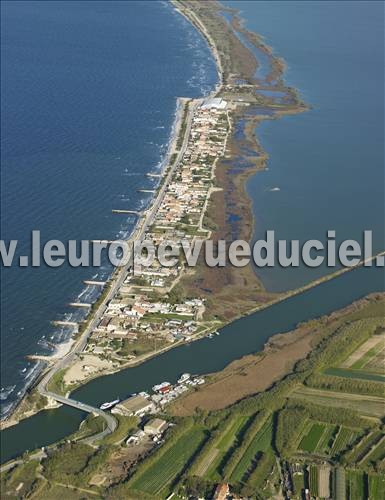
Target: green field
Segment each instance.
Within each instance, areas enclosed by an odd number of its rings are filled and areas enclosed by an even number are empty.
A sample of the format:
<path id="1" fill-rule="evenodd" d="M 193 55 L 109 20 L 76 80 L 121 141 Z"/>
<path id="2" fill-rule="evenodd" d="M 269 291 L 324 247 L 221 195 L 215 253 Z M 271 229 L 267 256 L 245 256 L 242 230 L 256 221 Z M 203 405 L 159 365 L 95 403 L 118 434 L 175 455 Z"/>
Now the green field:
<path id="1" fill-rule="evenodd" d="M 308 432 L 302 439 L 299 445 L 299 449 L 306 451 L 311 453 L 315 451 L 321 439 L 321 437 L 326 429 L 326 425 L 318 423 L 313 423 Z"/>
<path id="2" fill-rule="evenodd" d="M 366 455 L 370 450 L 375 445 L 379 442 L 383 435 L 380 431 L 374 431 L 369 434 L 362 439 L 347 455 L 349 461 L 353 463 L 357 463 L 361 461 Z"/>
<path id="3" fill-rule="evenodd" d="M 233 471 L 230 478 L 230 482 L 240 482 L 252 464 L 253 460 L 258 456 L 258 452 L 266 452 L 270 447 L 272 432 L 272 419 L 270 416 L 265 422 L 260 430 L 256 434 L 246 449 L 237 465 Z"/>
<path id="4" fill-rule="evenodd" d="M 36 477 L 36 472 L 39 465 L 37 461 L 34 461 L 30 461 L 19 465 L 7 472 L 1 473 L 0 478 L 0 486 L 1 498 L 6 498 L 7 496 L 11 498 L 26 498 L 23 496 L 35 486 L 38 480 Z M 18 496 L 9 496 L 17 490 Z"/>
<path id="5" fill-rule="evenodd" d="M 368 351 L 359 359 L 351 366 L 351 369 L 358 370 L 364 368 L 368 369 L 367 364 L 379 355 L 383 347 L 383 342 L 379 341 L 377 344 Z"/>
<path id="6" fill-rule="evenodd" d="M 364 482 L 365 478 L 363 472 L 359 471 L 348 470 L 346 474 L 347 494 L 347 498 L 350 500 L 365 500 L 365 493 Z"/>
<path id="7" fill-rule="evenodd" d="M 304 483 L 304 474 L 301 474 L 297 473 L 292 476 L 294 488 L 294 493 L 296 497 L 301 498 L 301 493 L 305 486 Z"/>
<path id="8" fill-rule="evenodd" d="M 223 435 L 219 441 L 217 447 L 220 451 L 225 452 L 228 450 L 233 443 L 235 438 L 240 430 L 246 422 L 249 417 L 240 416 L 235 419 L 233 423 Z"/>
<path id="9" fill-rule="evenodd" d="M 186 432 L 164 453 L 141 474 L 137 478 L 135 475 L 132 484 L 132 488 L 155 496 L 158 498 L 163 498 L 169 493 L 168 488 L 188 463 L 206 437 L 204 431 L 201 427 L 195 426 Z"/>
<path id="10" fill-rule="evenodd" d="M 334 471 L 333 495 L 333 498 L 335 498 L 335 500 L 345 500 L 346 496 L 346 474 L 345 470 L 341 467 L 337 467 Z"/>
<path id="11" fill-rule="evenodd" d="M 263 489 L 265 485 L 267 477 L 269 477 L 274 469 L 276 465 L 276 460 L 274 455 L 271 451 L 265 452 L 267 453 L 262 453 L 257 462 L 255 469 L 252 471 L 247 480 L 247 485 L 255 489 Z"/>
<path id="12" fill-rule="evenodd" d="M 326 425 L 323 433 L 315 449 L 315 453 L 324 453 L 329 454 L 330 451 L 334 443 L 335 438 L 336 438 L 339 427 L 335 425 Z"/>
<path id="13" fill-rule="evenodd" d="M 310 488 L 311 496 L 318 496 L 318 467 L 315 465 L 311 465 L 309 468 L 309 484 Z"/>
<path id="14" fill-rule="evenodd" d="M 368 478 L 369 494 L 369 500 L 376 500 L 385 498 L 385 475 L 375 474 L 369 474 Z"/>
<path id="15" fill-rule="evenodd" d="M 358 395 L 349 393 L 329 391 L 324 389 L 305 388 L 291 393 L 290 397 L 294 399 L 298 399 L 327 407 L 352 409 L 363 415 L 378 417 L 383 417 L 385 413 L 385 399 L 378 396 L 374 396 Z"/>
<path id="16" fill-rule="evenodd" d="M 371 373 L 364 371 L 350 369 L 334 368 L 329 368 L 324 371 L 324 374 L 328 375 L 341 377 L 346 378 L 365 380 L 372 381 L 381 382 L 385 382 L 385 375 Z"/>
<path id="17" fill-rule="evenodd" d="M 362 465 L 365 466 L 372 464 L 375 464 L 379 462 L 384 458 L 385 458 L 385 439 L 383 436 L 378 442 L 372 449 L 373 450 L 369 451 L 365 458 L 362 462 Z"/>
<path id="18" fill-rule="evenodd" d="M 219 469 L 224 457 L 228 451 L 234 443 L 239 433 L 247 422 L 248 417 L 242 416 L 237 416 L 237 417 L 232 424 L 223 434 L 220 438 L 216 447 L 219 450 L 215 458 L 211 463 L 204 475 L 205 478 L 211 480 L 218 480 L 220 477 L 220 471 Z"/>
<path id="19" fill-rule="evenodd" d="M 359 435 L 357 431 L 346 427 L 340 427 L 339 431 L 336 437 L 331 450 L 331 455 L 334 456 L 344 451 L 347 447 L 347 446 L 355 441 Z"/>

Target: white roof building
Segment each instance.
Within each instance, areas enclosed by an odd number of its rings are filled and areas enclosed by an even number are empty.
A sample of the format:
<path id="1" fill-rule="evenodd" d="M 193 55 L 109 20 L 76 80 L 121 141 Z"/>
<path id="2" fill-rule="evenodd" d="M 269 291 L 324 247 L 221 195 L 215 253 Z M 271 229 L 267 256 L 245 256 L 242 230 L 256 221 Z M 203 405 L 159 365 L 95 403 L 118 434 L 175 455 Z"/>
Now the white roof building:
<path id="1" fill-rule="evenodd" d="M 210 98 L 205 100 L 201 107 L 201 108 L 205 110 L 216 109 L 222 110 L 226 109 L 227 103 L 228 102 L 221 98 Z"/>

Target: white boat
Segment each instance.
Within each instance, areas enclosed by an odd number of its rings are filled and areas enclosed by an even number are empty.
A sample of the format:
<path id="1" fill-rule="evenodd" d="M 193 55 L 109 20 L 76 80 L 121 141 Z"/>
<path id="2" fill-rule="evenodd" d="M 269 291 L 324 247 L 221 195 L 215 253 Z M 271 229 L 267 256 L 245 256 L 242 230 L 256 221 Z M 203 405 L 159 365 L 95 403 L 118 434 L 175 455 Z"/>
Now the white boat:
<path id="1" fill-rule="evenodd" d="M 191 375 L 188 373 L 183 373 L 177 381 L 180 384 L 185 382 L 190 379 Z"/>
<path id="2" fill-rule="evenodd" d="M 120 399 L 116 399 L 116 400 L 110 402 L 106 402 L 101 405 L 100 408 L 102 410 L 110 409 L 111 408 L 120 402 Z"/>

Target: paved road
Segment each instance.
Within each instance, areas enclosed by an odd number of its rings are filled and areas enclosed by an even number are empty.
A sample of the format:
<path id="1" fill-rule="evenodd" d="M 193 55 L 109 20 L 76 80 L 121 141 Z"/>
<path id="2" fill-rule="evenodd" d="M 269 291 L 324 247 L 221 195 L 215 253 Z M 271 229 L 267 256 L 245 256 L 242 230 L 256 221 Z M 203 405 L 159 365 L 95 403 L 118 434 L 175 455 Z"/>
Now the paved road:
<path id="1" fill-rule="evenodd" d="M 71 406 L 85 412 L 92 413 L 101 417 L 106 421 L 107 425 L 105 429 L 101 432 L 86 439 L 89 442 L 95 441 L 101 439 L 110 433 L 114 432 L 117 426 L 117 422 L 115 418 L 110 414 L 92 406 L 75 400 L 69 397 L 61 396 L 49 391 L 44 391 L 44 396 L 50 397 L 54 399 L 58 402 Z"/>
<path id="2" fill-rule="evenodd" d="M 112 415 L 97 408 L 47 390 L 47 385 L 55 374 L 72 363 L 78 354 L 83 351 L 92 332 L 98 325 L 102 318 L 108 306 L 109 301 L 114 297 L 126 278 L 132 263 L 126 265 L 118 269 L 110 282 L 110 288 L 95 312 L 93 312 L 88 324 L 68 354 L 54 364 L 44 375 L 38 384 L 37 389 L 42 395 L 53 399 L 60 403 L 68 405 L 83 411 L 96 414 L 104 418 L 107 424 L 106 429 L 102 432 L 85 440 L 88 442 L 95 441 L 114 431 L 117 425 L 117 421 Z M 148 228 L 152 225 L 163 200 L 168 186 L 185 153 L 190 135 L 193 115 L 198 106 L 201 104 L 202 100 L 195 100 L 190 105 L 189 111 L 186 118 L 186 127 L 182 145 L 174 163 L 169 170 L 162 185 L 159 190 L 155 199 L 148 210 L 145 211 L 144 216 L 137 226 L 127 243 L 131 244 L 135 241 L 142 241 Z"/>

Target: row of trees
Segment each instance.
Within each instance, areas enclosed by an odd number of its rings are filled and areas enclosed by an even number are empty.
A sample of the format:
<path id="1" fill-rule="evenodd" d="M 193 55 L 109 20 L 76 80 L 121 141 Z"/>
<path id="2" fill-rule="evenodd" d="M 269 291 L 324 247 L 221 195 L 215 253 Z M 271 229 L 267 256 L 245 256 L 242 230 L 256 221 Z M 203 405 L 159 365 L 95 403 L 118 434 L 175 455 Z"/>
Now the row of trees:
<path id="1" fill-rule="evenodd" d="M 305 385 L 318 389 L 325 390 L 330 390 L 349 393 L 353 393 L 383 397 L 384 395 L 384 383 L 380 382 L 360 380 L 358 379 L 338 377 L 338 376 L 325 375 L 318 373 L 314 373 L 305 381 Z"/>
<path id="2" fill-rule="evenodd" d="M 223 475 L 226 480 L 229 480 L 234 470 L 238 464 L 248 446 L 249 446 L 251 442 L 266 420 L 268 413 L 263 410 L 256 414 L 256 415 L 251 423 L 247 429 L 239 445 L 234 450 L 229 459 L 226 463 L 223 469 Z"/>

